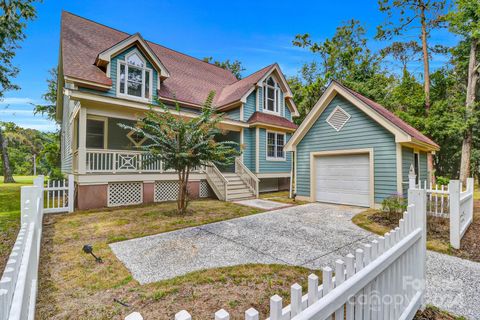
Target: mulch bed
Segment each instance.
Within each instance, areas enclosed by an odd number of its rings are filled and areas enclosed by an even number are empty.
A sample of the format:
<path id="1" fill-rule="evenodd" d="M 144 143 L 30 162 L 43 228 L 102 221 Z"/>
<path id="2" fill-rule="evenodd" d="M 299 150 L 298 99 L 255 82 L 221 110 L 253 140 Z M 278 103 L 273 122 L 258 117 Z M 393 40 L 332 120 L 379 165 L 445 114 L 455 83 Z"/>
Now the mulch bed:
<path id="1" fill-rule="evenodd" d="M 428 217 L 428 221 L 427 236 L 429 241 L 434 241 L 445 244 L 445 247 L 448 247 L 448 253 L 457 257 L 474 261 L 480 262 L 480 200 L 476 200 L 474 207 L 474 215 L 473 222 L 468 229 L 461 241 L 461 245 L 460 249 L 456 249 L 449 247 L 449 220 L 445 218 L 435 217 Z M 380 211 L 368 216 L 368 219 L 373 222 L 391 229 L 397 227 L 400 216 L 391 216 L 389 219 L 386 214 Z"/>
<path id="2" fill-rule="evenodd" d="M 454 316 L 446 312 L 442 311 L 435 307 L 429 306 L 423 311 L 418 311 L 414 319 L 417 320 L 457 320 L 464 319 L 466 318 Z"/>

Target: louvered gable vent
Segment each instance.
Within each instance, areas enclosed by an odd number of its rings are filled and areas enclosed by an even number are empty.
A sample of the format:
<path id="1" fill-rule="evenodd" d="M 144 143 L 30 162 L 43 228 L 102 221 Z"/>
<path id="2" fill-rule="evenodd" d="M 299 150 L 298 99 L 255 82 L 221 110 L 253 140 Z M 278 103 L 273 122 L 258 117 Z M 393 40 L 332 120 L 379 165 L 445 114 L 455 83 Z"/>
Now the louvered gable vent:
<path id="1" fill-rule="evenodd" d="M 340 131 L 350 118 L 351 116 L 344 110 L 340 107 L 336 107 L 328 117 L 326 120 L 327 123 L 334 128 L 337 132 Z"/>

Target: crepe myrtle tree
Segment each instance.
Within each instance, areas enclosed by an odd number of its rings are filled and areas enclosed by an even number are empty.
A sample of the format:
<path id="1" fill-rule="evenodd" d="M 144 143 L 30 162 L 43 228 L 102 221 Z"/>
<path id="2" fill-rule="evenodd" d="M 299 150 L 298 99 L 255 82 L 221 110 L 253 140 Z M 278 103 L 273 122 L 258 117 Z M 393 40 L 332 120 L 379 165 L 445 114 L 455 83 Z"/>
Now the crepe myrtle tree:
<path id="1" fill-rule="evenodd" d="M 198 117 L 190 118 L 185 117 L 180 114 L 180 105 L 176 102 L 176 111 L 169 108 L 159 101 L 157 101 L 160 108 L 151 106 L 149 111 L 137 122 L 136 126 L 130 126 L 123 124 L 118 125 L 124 129 L 133 130 L 136 134 L 146 138 L 145 143 L 141 148 L 149 153 L 152 159 L 163 161 L 163 170 L 174 169 L 178 175 L 179 188 L 177 202 L 178 215 L 187 213 L 188 197 L 188 183 L 191 170 L 198 167 L 215 165 L 226 166 L 233 164 L 235 158 L 241 154 L 239 143 L 231 141 L 225 141 L 219 142 L 215 141 L 215 137 L 223 132 L 218 126 L 224 115 L 217 112 L 213 105 L 214 92 L 210 92 Z"/>

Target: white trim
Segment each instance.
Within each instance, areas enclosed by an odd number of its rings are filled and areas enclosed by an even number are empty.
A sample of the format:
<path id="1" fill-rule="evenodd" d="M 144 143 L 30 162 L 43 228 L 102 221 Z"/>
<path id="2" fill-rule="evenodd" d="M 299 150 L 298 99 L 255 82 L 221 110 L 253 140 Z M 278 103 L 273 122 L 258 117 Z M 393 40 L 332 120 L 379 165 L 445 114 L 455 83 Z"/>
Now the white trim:
<path id="1" fill-rule="evenodd" d="M 92 101 L 97 102 L 119 106 L 123 109 L 130 108 L 146 111 L 150 110 L 149 104 L 139 101 L 117 97 L 110 97 L 77 90 L 64 89 L 65 94 L 75 99 Z M 220 122 L 223 124 L 228 125 L 239 128 L 238 131 L 242 127 L 248 128 L 250 124 L 238 121 L 225 119 Z M 192 113 L 183 111 L 177 112 L 175 110 L 175 114 L 186 117 L 191 118 L 198 117 L 198 113 Z M 162 112 L 162 108 L 156 107 L 158 108 L 154 108 L 155 111 Z M 136 119 L 133 113 L 132 119 Z M 112 116 L 116 112 L 111 112 Z M 110 114 L 110 112 L 106 115 Z"/>
<path id="2" fill-rule="evenodd" d="M 280 86 L 278 85 L 278 81 L 274 75 L 271 75 L 265 79 L 262 83 L 263 93 L 263 105 L 262 112 L 271 114 L 279 116 L 281 116 L 280 107 L 279 93 L 281 90 Z M 273 105 L 274 110 L 272 110 L 268 109 L 268 102 L 272 100 L 271 98 L 268 98 L 268 94 L 267 93 L 269 89 L 273 89 Z M 271 78 L 274 84 L 270 85 L 266 82 Z"/>
<path id="3" fill-rule="evenodd" d="M 334 129 L 338 132 L 342 129 L 351 117 L 351 115 L 342 108 L 339 106 L 338 106 L 334 108 L 334 109 L 330 114 L 325 121 Z M 330 122 L 331 118 L 333 117 L 336 112 L 340 112 L 344 114 L 346 116 L 346 120 L 337 128 L 334 124 Z"/>
<path id="4" fill-rule="evenodd" d="M 154 89 L 153 82 L 153 70 L 147 67 L 147 61 L 140 52 L 136 48 L 127 54 L 126 53 L 124 60 L 117 59 L 117 75 L 116 92 L 117 96 L 124 98 L 129 99 L 146 102 L 152 101 Z M 134 54 L 138 56 L 144 63 L 144 67 L 132 66 L 133 67 L 142 70 L 142 82 L 141 97 L 137 96 L 128 94 L 128 73 L 130 65 L 128 63 L 128 58 Z M 124 94 L 120 92 L 121 80 L 120 74 L 122 64 L 125 68 Z M 145 98 L 146 78 L 145 73 L 148 71 L 149 73 L 149 80 L 150 98 Z"/>
<path id="5" fill-rule="evenodd" d="M 256 155 L 256 173 L 260 172 L 260 162 L 259 155 L 260 157 L 259 146 L 260 148 L 259 144 L 260 138 L 259 139 L 260 134 L 259 130 L 260 130 L 257 126 L 256 131 L 256 143 L 255 147 Z"/>
<path id="6" fill-rule="evenodd" d="M 242 103 L 240 107 L 240 115 L 239 117 L 240 121 L 244 121 L 244 103 Z"/>
<path id="7" fill-rule="evenodd" d="M 396 143 L 396 157 L 397 175 L 396 173 L 397 181 L 397 193 L 399 194 L 403 194 L 403 167 L 402 150 L 402 146 L 400 143 Z"/>
<path id="8" fill-rule="evenodd" d="M 291 152 L 294 148 L 303 138 L 323 112 L 336 95 L 339 94 L 357 107 L 390 132 L 395 135 L 395 142 L 413 142 L 412 137 L 379 114 L 370 107 L 361 101 L 352 94 L 344 89 L 334 82 L 332 82 L 303 122 L 292 137 L 287 144 L 286 149 Z"/>
<path id="9" fill-rule="evenodd" d="M 87 113 L 87 123 L 89 119 L 90 120 L 97 121 L 102 121 L 104 124 L 104 131 L 103 135 L 104 145 L 103 149 L 108 149 L 108 117 L 102 116 L 93 115 L 89 113 L 88 115 Z M 88 124 L 85 131 L 85 140 L 86 142 L 86 137 L 88 133 L 87 130 Z M 86 146 L 86 148 L 91 148 L 87 146 Z M 94 149 L 96 148 L 92 148 L 90 149 Z"/>
<path id="10" fill-rule="evenodd" d="M 147 174 L 133 173 L 131 174 L 93 174 L 75 175 L 75 180 L 79 185 L 102 184 L 107 184 L 111 182 L 136 182 L 159 181 L 178 181 L 178 173 L 151 173 Z M 206 175 L 203 173 L 191 173 L 189 177 L 189 181 L 197 181 L 206 179 Z"/>
<path id="11" fill-rule="evenodd" d="M 136 147 L 140 147 L 147 139 L 148 138 L 144 136 L 143 139 L 138 142 L 135 141 L 132 137 L 133 134 L 137 132 L 133 130 L 132 130 L 128 132 L 126 136 Z"/>
<path id="12" fill-rule="evenodd" d="M 291 173 L 289 172 L 280 172 L 276 173 L 259 173 L 255 175 L 260 179 L 271 178 L 280 178 L 291 177 Z"/>
<path id="13" fill-rule="evenodd" d="M 315 158 L 323 156 L 347 155 L 352 154 L 369 154 L 369 162 L 370 166 L 369 171 L 370 176 L 369 193 L 369 199 L 370 208 L 375 208 L 375 193 L 374 158 L 374 148 L 365 148 L 363 149 L 349 149 L 326 151 L 310 152 L 310 194 L 309 201 L 313 202 L 316 201 L 316 171 Z"/>
<path id="14" fill-rule="evenodd" d="M 126 49 L 130 46 L 136 42 L 138 42 L 140 46 L 146 53 L 152 61 L 154 66 L 156 66 L 161 76 L 162 77 L 166 78 L 170 77 L 169 72 L 153 51 L 152 51 L 148 45 L 138 32 L 111 47 L 99 54 L 97 59 L 106 63 L 111 63 L 111 57 L 117 54 Z"/>
<path id="15" fill-rule="evenodd" d="M 244 145 L 244 129 L 242 128 L 240 132 L 240 144 L 242 148 Z M 244 154 L 243 149 L 240 157 L 243 164 L 244 158 Z"/>
<path id="16" fill-rule="evenodd" d="M 260 96 L 259 92 L 260 92 L 259 88 L 261 87 L 256 87 L 256 111 L 259 111 L 259 101 L 260 97 L 258 96 Z"/>
<path id="17" fill-rule="evenodd" d="M 65 76 L 64 79 L 65 82 L 68 83 L 66 82 L 72 83 L 75 87 L 75 83 L 77 83 L 84 84 L 84 85 L 96 87 L 104 89 L 110 89 L 111 87 L 111 85 L 107 85 L 94 82 L 80 79 L 68 76 Z"/>
<path id="18" fill-rule="evenodd" d="M 286 153 L 285 149 L 286 139 L 286 133 L 284 132 L 266 130 L 265 137 L 265 150 L 266 154 L 265 154 L 267 162 L 268 161 L 286 161 Z M 277 152 L 277 136 L 279 135 L 283 135 L 284 139 L 283 152 L 283 157 L 272 157 L 268 155 L 268 134 L 271 133 L 275 135 L 274 152 L 276 156 Z"/>

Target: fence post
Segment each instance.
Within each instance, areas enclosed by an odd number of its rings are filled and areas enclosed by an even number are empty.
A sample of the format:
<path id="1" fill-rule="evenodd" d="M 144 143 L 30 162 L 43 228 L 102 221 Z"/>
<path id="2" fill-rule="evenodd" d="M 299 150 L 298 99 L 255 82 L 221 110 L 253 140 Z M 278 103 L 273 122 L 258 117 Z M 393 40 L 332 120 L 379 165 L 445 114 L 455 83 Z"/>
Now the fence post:
<path id="1" fill-rule="evenodd" d="M 412 204 L 414 205 L 414 215 L 413 219 L 415 224 L 414 229 L 421 228 L 422 230 L 422 239 L 420 243 L 418 255 L 420 259 L 419 258 L 420 282 L 423 286 L 422 288 L 421 305 L 424 305 L 424 295 L 426 283 L 426 255 L 427 251 L 426 247 L 427 237 L 427 207 L 426 190 L 418 189 L 410 189 L 408 197 L 409 201 L 409 205 Z"/>
<path id="2" fill-rule="evenodd" d="M 409 171 L 409 176 L 408 174 L 409 182 L 409 189 L 415 189 L 416 187 L 416 175 L 415 170 L 413 166 L 414 165 L 411 165 Z"/>
<path id="3" fill-rule="evenodd" d="M 75 202 L 74 195 L 74 189 L 75 191 L 74 184 L 74 176 L 71 174 L 69 174 L 68 177 L 68 212 L 71 213 L 74 211 L 74 200 Z"/>
<path id="4" fill-rule="evenodd" d="M 474 178 L 467 178 L 467 192 L 472 195 L 471 196 L 469 200 L 468 199 L 469 202 L 467 210 L 468 210 L 468 214 L 467 221 L 471 221 L 469 223 L 470 225 L 473 221 L 474 201 Z"/>
<path id="5" fill-rule="evenodd" d="M 461 184 L 459 180 L 451 180 L 449 184 L 449 192 L 450 200 L 449 198 L 450 206 L 450 242 L 452 246 L 456 249 L 460 249 L 460 200 Z"/>

